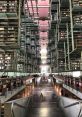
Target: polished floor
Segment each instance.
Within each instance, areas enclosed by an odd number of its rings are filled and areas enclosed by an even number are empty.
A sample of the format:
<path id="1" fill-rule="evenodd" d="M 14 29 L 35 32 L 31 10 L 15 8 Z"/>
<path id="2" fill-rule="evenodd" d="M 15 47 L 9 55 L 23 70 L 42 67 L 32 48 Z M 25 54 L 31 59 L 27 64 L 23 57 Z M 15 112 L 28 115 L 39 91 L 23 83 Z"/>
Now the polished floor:
<path id="1" fill-rule="evenodd" d="M 60 100 L 59 97 L 57 97 L 54 91 L 52 86 L 50 85 L 52 84 L 44 81 L 42 82 L 40 82 L 39 86 L 35 88 L 32 94 L 32 96 L 28 107 L 26 117 L 65 117 L 65 115 L 62 109 L 60 108 L 59 101 Z"/>

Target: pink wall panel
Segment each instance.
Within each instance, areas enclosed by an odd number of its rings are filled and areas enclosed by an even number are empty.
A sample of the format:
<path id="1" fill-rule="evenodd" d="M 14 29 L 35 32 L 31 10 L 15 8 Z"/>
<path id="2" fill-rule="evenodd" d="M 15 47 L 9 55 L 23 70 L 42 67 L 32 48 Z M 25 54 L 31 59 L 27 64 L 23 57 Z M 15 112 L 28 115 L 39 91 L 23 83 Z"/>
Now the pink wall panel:
<path id="1" fill-rule="evenodd" d="M 49 4 L 49 0 L 38 0 L 38 5 L 41 6 L 48 6 Z"/>
<path id="2" fill-rule="evenodd" d="M 38 9 L 39 15 L 39 17 L 48 17 L 48 13 L 49 9 L 47 8 L 40 8 Z"/>

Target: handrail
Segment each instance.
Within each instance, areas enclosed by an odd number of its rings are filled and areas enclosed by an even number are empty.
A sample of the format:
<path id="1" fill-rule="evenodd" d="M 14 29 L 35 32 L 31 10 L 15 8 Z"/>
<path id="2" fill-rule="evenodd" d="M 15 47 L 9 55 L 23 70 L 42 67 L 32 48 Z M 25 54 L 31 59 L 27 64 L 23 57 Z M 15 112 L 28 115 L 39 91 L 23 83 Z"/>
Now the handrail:
<path id="1" fill-rule="evenodd" d="M 82 102 L 82 101 L 78 101 L 80 102 L 76 102 L 72 104 L 66 106 L 63 108 L 66 108 L 77 105 L 77 104 L 81 104 Z M 81 117 L 81 115 L 80 115 L 82 111 L 82 107 L 80 105 L 80 109 L 77 117 Z"/>
<path id="2" fill-rule="evenodd" d="M 75 102 L 75 103 L 65 106 L 64 108 L 66 108 L 77 105 L 78 103 L 79 105 L 79 102 Z M 82 103 L 81 101 L 80 103 Z"/>
<path id="3" fill-rule="evenodd" d="M 27 106 L 24 106 L 17 103 L 14 103 L 14 105 L 18 106 L 18 107 L 26 109 Z"/>
<path id="4" fill-rule="evenodd" d="M 15 112 L 14 114 L 13 106 L 15 105 L 21 108 L 26 109 L 27 109 L 29 103 L 31 98 L 28 98 L 28 101 L 27 106 L 24 106 L 15 102 L 12 102 L 11 107 L 11 113 L 12 117 L 15 117 Z"/>

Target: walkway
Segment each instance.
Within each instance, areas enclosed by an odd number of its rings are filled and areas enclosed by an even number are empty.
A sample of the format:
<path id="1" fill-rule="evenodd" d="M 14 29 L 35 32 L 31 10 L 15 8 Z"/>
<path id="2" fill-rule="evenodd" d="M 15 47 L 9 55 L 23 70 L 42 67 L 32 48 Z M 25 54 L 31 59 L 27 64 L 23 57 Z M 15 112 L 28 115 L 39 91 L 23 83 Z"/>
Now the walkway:
<path id="1" fill-rule="evenodd" d="M 52 88 L 51 84 L 48 83 L 44 81 L 45 82 L 41 82 L 40 85 L 39 87 L 38 85 L 38 87 L 34 89 L 32 97 L 30 102 L 29 105 L 27 112 L 27 113 L 26 117 L 65 117 L 64 113 L 60 107 L 59 104 L 59 97 L 56 96 L 54 92 L 53 87 Z"/>
<path id="2" fill-rule="evenodd" d="M 24 89 L 25 89 L 25 85 L 22 86 L 17 88 L 18 89 L 13 89 L 12 91 L 8 91 L 6 92 L 6 96 L 4 95 L 5 96 L 0 96 L 0 103 L 4 103 L 17 94 Z"/>

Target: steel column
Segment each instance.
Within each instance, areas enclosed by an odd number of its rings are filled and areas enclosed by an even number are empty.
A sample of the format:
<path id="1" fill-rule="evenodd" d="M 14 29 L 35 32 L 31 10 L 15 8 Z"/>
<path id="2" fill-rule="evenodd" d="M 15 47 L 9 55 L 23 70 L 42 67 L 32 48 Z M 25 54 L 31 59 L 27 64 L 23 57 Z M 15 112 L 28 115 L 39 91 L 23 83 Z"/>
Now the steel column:
<path id="1" fill-rule="evenodd" d="M 68 61 L 68 70 L 70 70 L 70 60 L 69 47 L 69 38 L 68 34 L 69 36 L 68 24 L 67 22 L 66 26 L 67 30 L 67 49 Z"/>
<path id="2" fill-rule="evenodd" d="M 69 0 L 70 10 L 70 16 L 71 28 L 71 32 L 72 44 L 72 52 L 74 49 L 74 41 L 73 28 L 73 22 L 72 9 L 72 2 L 73 1 Z"/>

